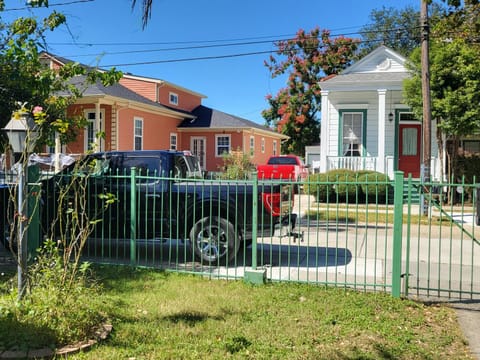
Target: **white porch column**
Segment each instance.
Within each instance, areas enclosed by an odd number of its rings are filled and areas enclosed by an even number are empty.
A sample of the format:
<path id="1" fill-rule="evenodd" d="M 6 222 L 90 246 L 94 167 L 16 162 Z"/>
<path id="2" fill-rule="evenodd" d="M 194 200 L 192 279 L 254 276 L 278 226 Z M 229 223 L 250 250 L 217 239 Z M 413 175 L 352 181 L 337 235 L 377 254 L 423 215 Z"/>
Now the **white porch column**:
<path id="1" fill-rule="evenodd" d="M 378 156 L 377 160 L 376 169 L 378 172 L 385 173 L 385 135 L 386 113 L 386 97 L 387 89 L 378 89 L 378 141 L 377 140 L 378 146 Z"/>
<path id="2" fill-rule="evenodd" d="M 103 131 L 103 122 L 101 118 L 100 107 L 100 102 L 96 102 L 95 105 L 95 135 L 94 133 L 95 139 L 95 151 L 103 151 L 103 139 L 98 137 L 97 135 L 98 133 Z"/>
<path id="3" fill-rule="evenodd" d="M 329 104 L 328 97 L 329 91 L 322 90 L 321 93 L 321 123 L 320 146 L 320 172 L 322 173 L 327 171 L 327 162 L 328 140 L 329 115 L 329 110 L 328 106 Z"/>

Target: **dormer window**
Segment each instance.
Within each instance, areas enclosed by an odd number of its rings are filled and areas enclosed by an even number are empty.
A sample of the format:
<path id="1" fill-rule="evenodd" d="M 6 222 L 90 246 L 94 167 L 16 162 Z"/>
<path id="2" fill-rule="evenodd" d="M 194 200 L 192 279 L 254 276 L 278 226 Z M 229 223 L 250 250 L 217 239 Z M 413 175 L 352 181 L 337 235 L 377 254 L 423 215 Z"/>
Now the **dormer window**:
<path id="1" fill-rule="evenodd" d="M 173 105 L 178 105 L 178 94 L 177 94 L 170 92 L 169 95 L 169 103 Z"/>

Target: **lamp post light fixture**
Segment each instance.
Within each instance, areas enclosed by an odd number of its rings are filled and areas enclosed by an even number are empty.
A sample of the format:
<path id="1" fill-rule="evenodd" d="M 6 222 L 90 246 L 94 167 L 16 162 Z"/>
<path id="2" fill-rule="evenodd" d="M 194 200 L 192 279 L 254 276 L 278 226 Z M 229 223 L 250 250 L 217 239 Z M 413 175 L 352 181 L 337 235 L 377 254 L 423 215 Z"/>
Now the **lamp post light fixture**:
<path id="1" fill-rule="evenodd" d="M 36 141 L 38 137 L 38 133 L 36 130 L 36 125 L 30 113 L 24 112 L 20 112 L 13 116 L 3 129 L 7 136 L 10 144 L 14 153 L 22 153 L 25 151 L 28 153 L 32 152 L 35 146 Z"/>
<path id="2" fill-rule="evenodd" d="M 27 241 L 25 224 L 28 223 L 28 218 L 26 202 L 27 194 L 27 181 L 25 173 L 27 162 L 20 155 L 20 165 L 17 170 L 18 174 L 16 228 L 17 234 L 18 272 L 17 276 L 18 284 L 18 300 L 22 299 L 25 291 L 26 281 L 27 259 Z M 14 153 L 28 154 L 33 151 L 36 142 L 38 138 L 38 133 L 33 119 L 29 113 L 25 112 L 19 112 L 14 115 L 3 129 L 8 137 L 11 146 Z"/>

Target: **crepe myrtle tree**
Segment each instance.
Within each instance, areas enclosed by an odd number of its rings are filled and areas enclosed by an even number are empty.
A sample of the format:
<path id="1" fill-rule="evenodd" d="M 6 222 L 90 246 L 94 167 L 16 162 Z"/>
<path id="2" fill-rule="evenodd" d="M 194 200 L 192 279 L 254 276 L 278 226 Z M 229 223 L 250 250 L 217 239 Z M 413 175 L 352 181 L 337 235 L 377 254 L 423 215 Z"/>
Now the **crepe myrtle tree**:
<path id="1" fill-rule="evenodd" d="M 329 30 L 321 30 L 316 28 L 308 32 L 300 29 L 294 38 L 277 42 L 276 57 L 272 55 L 265 63 L 273 78 L 287 75 L 286 85 L 273 97 L 270 93 L 266 98 L 270 107 L 261 113 L 268 126 L 274 127 L 280 132 L 289 136 L 289 140 L 282 143 L 282 151 L 304 156 L 305 146 L 318 143 L 320 130 L 318 115 L 321 107 L 321 87 L 320 80 L 327 76 L 338 73 L 351 64 L 358 45 L 358 40 L 341 36 L 331 38 Z"/>
<path id="2" fill-rule="evenodd" d="M 7 121 L 13 117 L 25 116 L 34 119 L 36 136 L 27 141 L 22 152 L 16 155 L 16 160 L 22 169 L 26 168 L 30 151 L 34 151 L 51 142 L 54 133 L 58 135 L 62 143 L 67 143 L 76 137 L 76 132 L 83 128 L 85 123 L 83 116 L 70 116 L 66 110 L 81 97 L 84 89 L 74 85 L 70 79 L 79 75 L 86 77 L 85 85 L 100 82 L 107 86 L 117 82 L 122 74 L 114 69 L 106 71 L 98 71 L 93 68 L 87 68 L 76 63 L 69 63 L 57 70 L 52 69 L 41 62 L 40 51 L 48 47 L 45 41 L 47 33 L 53 31 L 66 24 L 66 17 L 60 13 L 53 11 L 42 19 L 31 17 L 20 17 L 9 23 L 0 21 L 0 128 L 4 128 Z M 63 275 L 76 274 L 78 267 L 78 255 L 82 242 L 74 239 L 85 239 L 85 235 L 90 231 L 95 218 L 87 220 L 81 207 L 85 202 L 85 186 L 81 179 L 73 179 L 69 182 L 66 182 L 64 188 L 58 190 L 59 194 L 58 204 L 63 213 L 58 216 L 68 214 L 69 221 L 60 216 L 56 223 L 62 223 L 54 229 L 64 229 L 59 232 L 45 231 L 46 237 L 51 239 L 61 252 L 57 251 L 56 255 L 63 256 Z M 22 220 L 26 225 L 21 232 L 27 231 L 29 219 L 19 212 L 25 206 L 17 201 L 20 186 L 11 186 L 10 198 L 5 216 L 11 216 L 6 223 L 11 225 L 9 240 L 20 236 L 16 230 L 15 224 Z M 26 6 L 35 7 L 48 7 L 48 0 L 28 1 Z M 5 134 L 1 133 L 0 150 L 6 151 L 9 147 Z M 62 200 L 67 198 L 61 194 L 73 194 L 80 200 L 75 204 Z M 0 0 L 0 15 L 6 4 Z M 61 280 L 60 285 L 67 286 L 67 281 Z M 73 269 L 70 262 L 74 258 Z M 26 290 L 18 288 L 19 292 Z M 39 206 L 38 201 L 35 207 Z"/>

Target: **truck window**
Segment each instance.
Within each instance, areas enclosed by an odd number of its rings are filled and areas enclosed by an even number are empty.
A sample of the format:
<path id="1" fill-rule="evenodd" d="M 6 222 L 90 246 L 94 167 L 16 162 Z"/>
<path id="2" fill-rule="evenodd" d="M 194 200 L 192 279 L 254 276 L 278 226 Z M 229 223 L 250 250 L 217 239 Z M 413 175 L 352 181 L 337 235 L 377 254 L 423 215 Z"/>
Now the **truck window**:
<path id="1" fill-rule="evenodd" d="M 139 176 L 159 176 L 158 171 L 160 167 L 160 159 L 157 157 L 147 157 L 143 156 L 141 157 L 131 157 L 123 158 L 122 161 L 117 162 L 117 166 L 112 169 L 114 173 L 118 173 L 120 175 L 131 175 L 131 168 L 134 167 L 136 168 L 136 174 Z"/>
<path id="2" fill-rule="evenodd" d="M 173 174 L 174 178 L 178 178 L 183 179 L 187 178 L 188 168 L 187 164 L 183 156 L 175 156 L 174 161 L 174 169 Z"/>
<path id="3" fill-rule="evenodd" d="M 297 165 L 297 162 L 295 158 L 289 157 L 274 157 L 269 159 L 269 164 L 274 165 Z"/>
<path id="4" fill-rule="evenodd" d="M 181 155 L 176 155 L 174 160 L 175 164 L 174 169 L 174 177 L 182 179 L 189 178 L 202 178 L 202 173 L 201 169 L 200 164 L 197 158 L 193 156 Z"/>
<path id="5" fill-rule="evenodd" d="M 110 163 L 108 159 L 102 158 L 88 158 L 81 161 L 78 166 L 73 168 L 75 175 L 84 176 L 88 175 L 93 176 L 101 176 L 107 174 L 110 170 Z"/>

